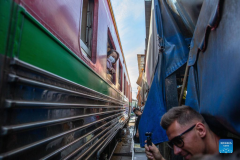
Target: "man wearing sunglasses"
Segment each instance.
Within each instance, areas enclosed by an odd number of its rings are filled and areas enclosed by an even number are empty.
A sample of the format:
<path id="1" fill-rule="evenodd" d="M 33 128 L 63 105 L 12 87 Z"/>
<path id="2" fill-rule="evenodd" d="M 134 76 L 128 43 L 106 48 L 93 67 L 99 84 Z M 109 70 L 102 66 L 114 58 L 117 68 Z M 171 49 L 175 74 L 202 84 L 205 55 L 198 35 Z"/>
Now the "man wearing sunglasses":
<path id="1" fill-rule="evenodd" d="M 168 146 L 174 150 L 174 154 L 179 155 L 185 158 L 185 160 L 189 160 L 192 156 L 200 154 L 212 154 L 219 153 L 218 149 L 220 137 L 213 133 L 209 128 L 201 114 L 197 112 L 190 107 L 186 106 L 181 106 L 179 107 L 175 107 L 171 109 L 166 113 L 163 116 L 160 123 L 162 127 L 166 130 L 167 135 L 169 139 Z M 162 156 L 157 147 L 153 143 L 152 146 L 145 145 L 145 151 L 149 159 L 160 160 L 166 160 Z"/>

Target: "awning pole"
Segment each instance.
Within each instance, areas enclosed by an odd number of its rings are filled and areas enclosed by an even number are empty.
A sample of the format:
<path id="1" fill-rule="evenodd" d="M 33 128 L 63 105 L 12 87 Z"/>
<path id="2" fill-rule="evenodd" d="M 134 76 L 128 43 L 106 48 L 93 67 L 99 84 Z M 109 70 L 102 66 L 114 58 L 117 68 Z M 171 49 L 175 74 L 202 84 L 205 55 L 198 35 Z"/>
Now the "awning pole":
<path id="1" fill-rule="evenodd" d="M 181 106 L 183 95 L 187 80 L 188 76 L 189 69 L 188 62 L 187 60 L 187 65 L 186 66 L 184 78 L 181 91 L 179 99 L 179 106 Z"/>

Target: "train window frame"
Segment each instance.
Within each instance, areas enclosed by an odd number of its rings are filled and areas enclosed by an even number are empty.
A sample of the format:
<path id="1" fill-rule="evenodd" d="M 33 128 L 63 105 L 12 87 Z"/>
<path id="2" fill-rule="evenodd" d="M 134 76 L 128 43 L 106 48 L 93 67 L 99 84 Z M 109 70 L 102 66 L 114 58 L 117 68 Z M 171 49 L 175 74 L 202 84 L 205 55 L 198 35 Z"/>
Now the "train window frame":
<path id="1" fill-rule="evenodd" d="M 128 88 L 128 99 L 130 100 L 131 93 L 130 92 L 130 83 L 129 81 Z"/>
<path id="2" fill-rule="evenodd" d="M 120 90 L 122 93 L 122 89 L 123 85 L 122 87 L 123 75 L 122 77 L 123 71 L 123 67 L 120 60 L 119 61 L 118 75 L 119 77 L 118 78 L 118 82 Z"/>
<path id="3" fill-rule="evenodd" d="M 115 73 L 113 75 L 113 81 L 111 81 L 115 86 L 116 84 L 116 76 L 117 74 L 116 71 L 117 73 L 116 68 L 116 63 L 112 65 L 115 71 Z"/>
<path id="4" fill-rule="evenodd" d="M 126 97 L 126 75 L 124 73 L 124 94 Z"/>
<path id="5" fill-rule="evenodd" d="M 129 83 L 127 83 L 127 96 L 129 100 Z"/>
<path id="6" fill-rule="evenodd" d="M 107 38 L 108 38 L 107 43 L 107 53 L 108 51 L 108 44 L 110 44 L 111 48 L 112 49 L 116 50 L 116 47 L 114 41 L 112 37 L 112 35 L 108 27 Z M 115 72 L 116 73 L 112 74 L 112 79 L 109 79 L 108 73 L 107 76 L 108 80 L 115 85 L 116 85 L 116 81 L 117 77 L 116 79 L 117 73 L 116 67 L 117 69 L 116 65 L 117 66 L 118 59 L 117 62 L 114 64 L 112 64 L 113 69 L 114 67 Z M 107 63 L 107 58 L 106 61 Z M 107 65 L 106 66 L 107 68 Z"/>
<path id="7" fill-rule="evenodd" d="M 126 96 L 128 99 L 128 82 L 126 80 Z"/>
<path id="8" fill-rule="evenodd" d="M 79 33 L 79 39 L 80 51 L 83 56 L 87 61 L 91 61 L 92 63 L 96 63 L 96 53 L 97 41 L 98 23 L 98 9 L 99 3 L 98 5 L 98 0 L 82 0 L 82 4 L 81 13 L 81 17 L 79 25 L 80 26 Z M 84 1 L 88 1 L 87 2 L 91 1 L 93 3 L 92 6 L 92 12 L 93 12 L 92 16 L 92 20 L 91 29 L 92 29 L 91 38 L 90 48 L 84 43 L 81 36 L 82 36 L 83 28 L 82 24 L 83 19 Z M 85 28 L 87 28 L 86 26 Z"/>

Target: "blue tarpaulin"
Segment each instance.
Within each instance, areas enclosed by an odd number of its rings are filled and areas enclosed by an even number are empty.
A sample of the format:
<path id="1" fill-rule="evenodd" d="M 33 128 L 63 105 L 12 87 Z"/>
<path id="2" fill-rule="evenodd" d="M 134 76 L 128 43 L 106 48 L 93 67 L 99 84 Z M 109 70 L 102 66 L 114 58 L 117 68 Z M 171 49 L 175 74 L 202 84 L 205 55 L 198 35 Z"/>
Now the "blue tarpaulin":
<path id="1" fill-rule="evenodd" d="M 157 65 L 155 68 L 154 76 L 145 106 L 140 122 L 139 126 L 140 140 L 141 147 L 143 147 L 145 143 L 143 142 L 146 140 L 145 133 L 148 132 L 152 132 L 152 142 L 155 144 L 163 142 L 168 140 L 165 130 L 160 126 L 160 121 L 163 114 L 166 113 L 165 86 L 165 78 L 170 75 L 188 61 L 188 46 L 185 40 L 188 37 L 183 37 L 168 7 L 169 7 L 164 0 L 152 0 L 152 7 L 151 24 L 155 24 L 157 29 L 157 33 L 152 34 L 158 34 L 159 38 L 159 46 L 154 47 L 164 48 L 160 51 L 158 48 L 159 53 Z M 149 52 L 146 54 L 157 54 Z"/>
<path id="2" fill-rule="evenodd" d="M 189 77 L 187 91 L 186 104 L 198 111 L 203 115 L 210 126 L 212 130 L 214 130 L 218 132 L 225 129 L 234 133 L 240 135 L 240 101 L 239 103 L 240 95 L 240 53 L 239 55 L 240 47 L 239 43 L 240 41 L 240 30 L 238 26 L 240 26 L 240 21 L 236 20 L 236 19 L 240 14 L 239 8 L 240 4 L 239 0 L 224 1 L 216 0 L 212 0 L 210 1 L 204 1 L 194 34 L 190 52 L 189 55 Z M 219 16 L 221 12 L 222 16 Z"/>

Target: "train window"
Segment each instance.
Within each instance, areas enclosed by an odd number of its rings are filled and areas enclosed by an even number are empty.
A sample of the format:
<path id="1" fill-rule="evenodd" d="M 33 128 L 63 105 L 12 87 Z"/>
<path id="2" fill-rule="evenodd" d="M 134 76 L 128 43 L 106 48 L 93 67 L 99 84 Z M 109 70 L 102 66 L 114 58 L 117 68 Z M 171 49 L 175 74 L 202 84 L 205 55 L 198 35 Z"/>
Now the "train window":
<path id="1" fill-rule="evenodd" d="M 116 63 L 119 57 L 119 53 L 115 50 L 115 47 L 110 34 L 107 35 L 109 35 L 108 37 L 107 54 L 107 78 L 114 84 L 116 84 Z"/>
<path id="2" fill-rule="evenodd" d="M 82 53 L 91 58 L 92 54 L 91 52 L 92 48 L 91 49 L 92 45 L 93 24 L 94 12 L 93 14 L 94 8 L 94 0 L 83 0 L 82 16 L 81 29 L 81 41 L 80 39 L 81 49 Z"/>
<path id="3" fill-rule="evenodd" d="M 126 77 L 124 73 L 124 95 L 126 95 Z"/>
<path id="4" fill-rule="evenodd" d="M 129 81 L 128 90 L 128 94 L 130 100 L 130 94 L 131 96 L 130 89 L 130 83 Z"/>
<path id="5" fill-rule="evenodd" d="M 126 95 L 128 98 L 128 82 L 126 80 Z"/>
<path id="6" fill-rule="evenodd" d="M 129 84 L 127 82 L 127 96 L 129 99 Z"/>
<path id="7" fill-rule="evenodd" d="M 128 95 L 127 93 L 129 99 L 129 83 L 127 86 L 128 91 L 127 89 Z"/>
<path id="8" fill-rule="evenodd" d="M 130 101 L 131 92 L 130 94 L 130 83 L 129 81 L 128 88 L 128 97 Z"/>
<path id="9" fill-rule="evenodd" d="M 122 66 L 120 60 L 119 62 L 119 70 L 118 79 L 118 83 L 120 91 L 122 91 Z"/>

